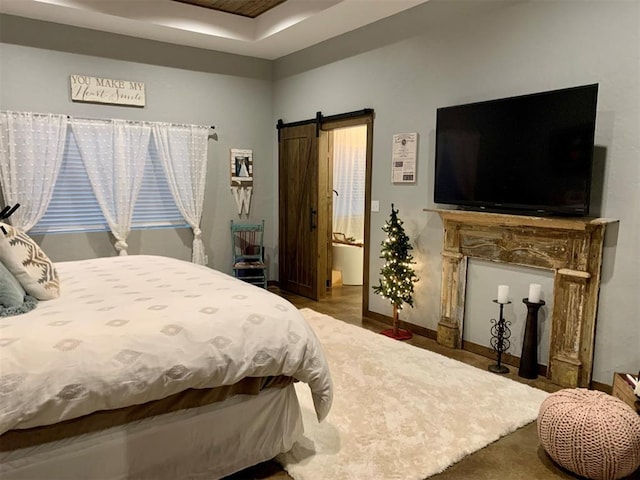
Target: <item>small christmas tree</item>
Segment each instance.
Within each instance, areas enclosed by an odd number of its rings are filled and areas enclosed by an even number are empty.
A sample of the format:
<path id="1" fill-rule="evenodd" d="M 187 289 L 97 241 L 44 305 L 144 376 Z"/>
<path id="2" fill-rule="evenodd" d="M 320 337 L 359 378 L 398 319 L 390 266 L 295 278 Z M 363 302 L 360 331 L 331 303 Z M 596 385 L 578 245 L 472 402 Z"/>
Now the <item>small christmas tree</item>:
<path id="1" fill-rule="evenodd" d="M 380 332 L 395 339 L 407 339 L 412 337 L 411 332 L 399 329 L 398 322 L 399 311 L 405 303 L 413 307 L 413 300 L 414 284 L 418 279 L 411 265 L 415 263 L 410 252 L 412 248 L 402 226 L 403 222 L 397 216 L 398 210 L 393 210 L 395 205 L 391 204 L 391 217 L 382 228 L 388 238 L 381 243 L 382 248 L 380 258 L 384 259 L 385 263 L 380 272 L 381 276 L 378 286 L 373 287 L 374 293 L 388 299 L 393 306 L 393 329 Z"/>

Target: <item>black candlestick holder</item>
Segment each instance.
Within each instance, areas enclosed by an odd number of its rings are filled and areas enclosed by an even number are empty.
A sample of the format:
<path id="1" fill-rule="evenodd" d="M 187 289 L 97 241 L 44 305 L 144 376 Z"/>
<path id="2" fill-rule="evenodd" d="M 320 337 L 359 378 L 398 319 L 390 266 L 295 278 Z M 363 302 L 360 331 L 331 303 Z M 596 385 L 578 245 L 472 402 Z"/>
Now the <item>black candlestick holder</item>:
<path id="1" fill-rule="evenodd" d="M 490 343 L 497 355 L 497 363 L 488 367 L 488 370 L 494 373 L 504 374 L 509 372 L 509 369 L 501 363 L 502 358 L 502 354 L 510 348 L 510 341 L 511 331 L 509 327 L 512 323 L 509 321 L 505 321 L 503 314 L 503 309 L 505 304 L 509 304 L 512 302 L 501 303 L 494 299 L 493 302 L 499 304 L 499 320 L 491 319 L 492 326 L 491 331 L 492 338 Z"/>
<path id="2" fill-rule="evenodd" d="M 537 352 L 537 346 L 538 312 L 541 306 L 545 305 L 545 301 L 533 302 L 529 302 L 529 298 L 525 298 L 521 301 L 526 305 L 528 310 L 526 320 L 522 351 L 518 375 L 523 378 L 534 379 L 538 377 Z"/>

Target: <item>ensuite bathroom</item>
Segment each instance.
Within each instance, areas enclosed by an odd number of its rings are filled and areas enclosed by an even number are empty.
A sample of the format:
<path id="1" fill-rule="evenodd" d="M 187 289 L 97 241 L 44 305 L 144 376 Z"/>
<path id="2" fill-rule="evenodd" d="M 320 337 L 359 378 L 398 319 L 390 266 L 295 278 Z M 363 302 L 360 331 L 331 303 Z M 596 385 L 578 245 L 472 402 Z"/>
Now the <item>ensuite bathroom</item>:
<path id="1" fill-rule="evenodd" d="M 332 260 L 332 286 L 345 285 L 363 285 L 364 245 L 365 193 L 367 135 L 367 129 L 366 124 L 352 127 L 333 129 L 333 179 Z"/>

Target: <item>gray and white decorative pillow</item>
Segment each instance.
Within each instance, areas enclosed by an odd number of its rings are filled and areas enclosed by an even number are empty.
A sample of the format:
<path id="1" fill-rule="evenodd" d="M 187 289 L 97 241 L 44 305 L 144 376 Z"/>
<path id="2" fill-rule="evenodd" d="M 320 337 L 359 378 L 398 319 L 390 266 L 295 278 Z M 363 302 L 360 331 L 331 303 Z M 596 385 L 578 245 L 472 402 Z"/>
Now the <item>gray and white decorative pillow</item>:
<path id="1" fill-rule="evenodd" d="M 28 294 L 39 300 L 50 300 L 58 297 L 60 293 L 60 285 L 58 275 L 52 262 L 35 242 L 25 233 L 7 224 L 0 223 L 6 232 L 6 236 L 0 232 L 0 260 L 4 265 L 17 279 Z"/>

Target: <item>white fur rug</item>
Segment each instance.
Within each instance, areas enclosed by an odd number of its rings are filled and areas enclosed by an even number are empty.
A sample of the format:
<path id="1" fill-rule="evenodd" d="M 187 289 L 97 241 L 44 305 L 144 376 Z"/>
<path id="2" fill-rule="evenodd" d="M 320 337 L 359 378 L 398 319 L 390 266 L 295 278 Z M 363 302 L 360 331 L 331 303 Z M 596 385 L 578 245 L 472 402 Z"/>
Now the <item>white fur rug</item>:
<path id="1" fill-rule="evenodd" d="M 296 390 L 302 407 L 305 432 L 303 439 L 290 451 L 276 458 L 295 480 L 341 479 L 365 480 L 423 479 L 440 472 L 466 456 L 537 418 L 538 410 L 547 393 L 494 374 L 346 323 L 308 309 L 301 309 L 322 343 L 330 366 L 335 389 L 333 407 L 327 419 L 320 424 L 316 420 L 308 387 L 304 384 L 296 384 Z"/>

